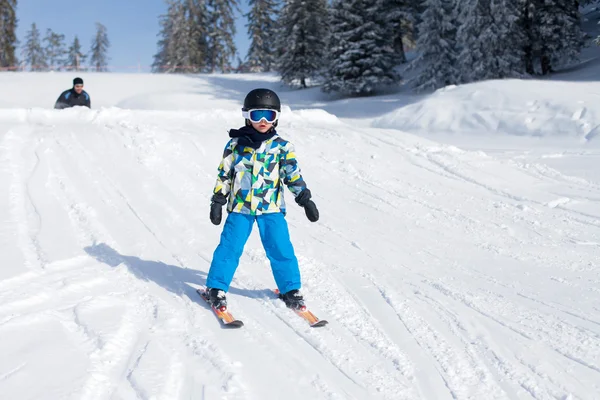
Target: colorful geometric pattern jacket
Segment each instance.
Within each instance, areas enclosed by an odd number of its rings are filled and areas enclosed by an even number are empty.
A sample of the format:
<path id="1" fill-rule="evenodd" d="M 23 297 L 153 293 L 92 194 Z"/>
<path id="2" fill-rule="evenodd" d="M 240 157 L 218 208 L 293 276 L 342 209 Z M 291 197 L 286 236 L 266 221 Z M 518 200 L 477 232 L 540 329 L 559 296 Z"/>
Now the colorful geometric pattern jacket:
<path id="1" fill-rule="evenodd" d="M 227 208 L 229 212 L 256 215 L 271 213 L 285 212 L 285 205 L 282 182 L 286 185 L 292 193 L 296 196 L 307 187 L 296 160 L 293 144 L 276 135 L 264 141 L 258 149 L 237 145 L 238 138 L 230 139 L 225 148 L 223 158 L 218 169 L 218 177 L 214 190 L 215 194 L 220 193 L 229 198 Z"/>

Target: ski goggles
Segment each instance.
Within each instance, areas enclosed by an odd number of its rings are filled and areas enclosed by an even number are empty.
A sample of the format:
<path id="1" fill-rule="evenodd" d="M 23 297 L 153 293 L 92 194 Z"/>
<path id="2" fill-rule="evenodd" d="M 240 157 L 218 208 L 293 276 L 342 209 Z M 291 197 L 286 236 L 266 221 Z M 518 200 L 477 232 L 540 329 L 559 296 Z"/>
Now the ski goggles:
<path id="1" fill-rule="evenodd" d="M 279 112 L 275 110 L 267 109 L 253 109 L 242 112 L 244 118 L 249 120 L 254 123 L 258 123 L 264 119 L 268 123 L 272 123 L 276 121 L 279 116 Z"/>

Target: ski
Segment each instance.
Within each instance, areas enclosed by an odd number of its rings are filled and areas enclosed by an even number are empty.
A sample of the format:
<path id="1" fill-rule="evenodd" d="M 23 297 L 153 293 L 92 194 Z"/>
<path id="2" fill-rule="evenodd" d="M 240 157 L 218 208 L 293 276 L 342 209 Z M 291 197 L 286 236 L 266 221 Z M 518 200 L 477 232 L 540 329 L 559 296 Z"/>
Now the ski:
<path id="1" fill-rule="evenodd" d="M 197 289 L 197 293 L 203 298 L 214 312 L 216 316 L 217 316 L 224 326 L 234 328 L 239 328 L 245 324 L 240 320 L 235 319 L 232 314 L 228 311 L 226 307 L 222 307 L 221 309 L 216 309 L 211 305 L 204 289 Z"/>
<path id="2" fill-rule="evenodd" d="M 321 320 L 317 317 L 307 308 L 303 307 L 302 309 L 292 309 L 295 313 L 306 321 L 307 321 L 310 326 L 314 328 L 318 327 L 322 327 L 328 324 L 328 320 Z M 279 299 L 283 301 L 282 295 L 278 289 L 273 290 Z"/>

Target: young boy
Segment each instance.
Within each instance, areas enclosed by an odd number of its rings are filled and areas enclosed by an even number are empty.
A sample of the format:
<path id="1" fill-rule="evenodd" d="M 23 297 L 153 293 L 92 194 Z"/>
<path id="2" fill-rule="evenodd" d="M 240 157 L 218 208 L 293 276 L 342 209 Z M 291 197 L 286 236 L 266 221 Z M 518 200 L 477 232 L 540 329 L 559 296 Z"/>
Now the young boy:
<path id="1" fill-rule="evenodd" d="M 247 94 L 242 111 L 246 126 L 228 131 L 231 138 L 225 148 L 223 158 L 218 169 L 218 176 L 211 202 L 210 217 L 212 223 L 219 226 L 222 216 L 222 206 L 227 204 L 228 215 L 221 236 L 220 242 L 214 253 L 207 280 L 207 291 L 210 302 L 217 310 L 227 306 L 226 295 L 255 220 L 258 225 L 261 241 L 270 262 L 276 284 L 287 306 L 294 309 L 301 309 L 305 304 L 300 292 L 301 282 L 299 267 L 289 235 L 287 223 L 284 217 L 286 212 L 282 182 L 286 184 L 295 197 L 296 203 L 303 207 L 310 222 L 316 222 L 320 216 L 299 170 L 292 144 L 279 136 L 275 130 L 281 110 L 280 100 L 274 91 L 266 89 L 255 89 Z"/>

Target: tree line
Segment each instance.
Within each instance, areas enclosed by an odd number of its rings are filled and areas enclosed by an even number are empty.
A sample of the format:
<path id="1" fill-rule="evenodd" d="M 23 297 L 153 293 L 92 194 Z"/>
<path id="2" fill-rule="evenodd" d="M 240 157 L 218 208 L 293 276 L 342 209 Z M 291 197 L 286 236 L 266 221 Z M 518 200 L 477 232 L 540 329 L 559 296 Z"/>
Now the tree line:
<path id="1" fill-rule="evenodd" d="M 153 71 L 165 73 L 233 72 L 278 72 L 285 83 L 302 87 L 320 84 L 324 91 L 353 95 L 369 95 L 401 81 L 400 69 L 414 69 L 410 83 L 418 90 L 433 90 L 444 86 L 488 79 L 519 78 L 551 73 L 561 66 L 576 62 L 583 47 L 595 41 L 600 45 L 600 38 L 587 37 L 581 30 L 581 7 L 599 0 L 247 0 L 251 10 L 245 15 L 247 32 L 252 42 L 243 61 L 239 59 L 235 43 L 235 12 L 240 10 L 238 0 L 166 0 L 167 12 L 160 16 L 158 51 L 154 57 Z M 22 62 L 34 70 L 46 70 L 50 68 L 81 69 L 87 59 L 94 70 L 106 70 L 109 42 L 105 27 L 99 23 L 89 52 L 84 54 L 77 36 L 67 49 L 63 36 L 48 29 L 44 39 L 34 23 L 23 43 Z M 0 0 L 0 68 L 18 66 L 16 54 L 16 0 Z"/>
<path id="2" fill-rule="evenodd" d="M 24 38 L 20 61 L 16 55 L 18 42 L 16 35 L 17 19 L 16 15 L 17 5 L 17 0 L 0 0 L 0 69 L 23 69 L 27 67 L 32 71 L 65 70 L 84 70 L 91 69 L 97 71 L 106 71 L 108 63 L 108 50 L 110 46 L 106 27 L 100 23 L 96 23 L 96 33 L 92 39 L 91 46 L 88 52 L 84 52 L 78 36 L 74 37 L 73 41 L 68 47 L 65 41 L 65 35 L 55 32 L 48 28 L 44 37 L 34 22 Z M 89 58 L 89 64 L 85 63 Z"/>
<path id="3" fill-rule="evenodd" d="M 557 67 L 577 61 L 582 47 L 594 41 L 582 33 L 580 7 L 599 0 L 331 0 L 249 0 L 250 12 L 246 14 L 248 34 L 252 42 L 244 61 L 238 60 L 237 72 L 278 72 L 285 83 L 302 87 L 319 83 L 326 92 L 338 92 L 348 95 L 368 95 L 400 81 L 399 66 L 406 63 L 416 74 L 411 83 L 418 90 L 433 90 L 447 85 L 465 83 L 488 79 L 517 78 L 552 73 Z M 236 51 L 233 41 L 233 10 L 238 8 L 237 0 L 168 0 L 168 13 L 160 17 L 161 28 L 154 68 L 154 72 L 228 72 L 234 70 L 232 63 Z M 416 58 L 407 61 L 407 50 L 415 49 Z"/>
<path id="4" fill-rule="evenodd" d="M 22 51 L 22 66 L 28 66 L 31 71 L 68 70 L 80 71 L 89 69 L 100 72 L 107 71 L 108 59 L 108 50 L 110 46 L 106 26 L 96 22 L 96 32 L 92 39 L 90 51 L 84 54 L 78 35 L 74 37 L 72 44 L 68 48 L 65 42 L 65 35 L 55 32 L 48 28 L 45 35 L 42 39 L 41 33 L 34 22 L 26 35 Z M 85 63 L 89 56 L 89 64 Z"/>

